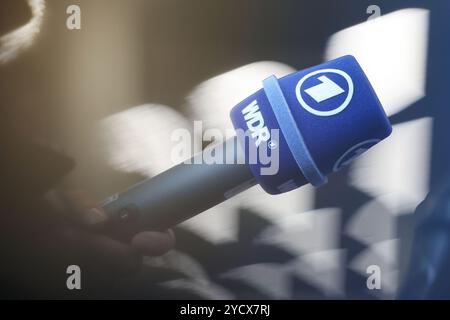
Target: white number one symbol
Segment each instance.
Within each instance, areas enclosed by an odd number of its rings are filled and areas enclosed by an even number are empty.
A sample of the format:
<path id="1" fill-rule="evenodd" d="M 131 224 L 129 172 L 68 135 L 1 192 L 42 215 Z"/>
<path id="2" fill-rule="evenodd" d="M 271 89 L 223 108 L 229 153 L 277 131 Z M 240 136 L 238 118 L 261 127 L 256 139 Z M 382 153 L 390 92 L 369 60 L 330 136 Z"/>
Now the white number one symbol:
<path id="1" fill-rule="evenodd" d="M 341 87 L 327 77 L 325 76 L 321 76 L 317 79 L 321 81 L 321 83 L 304 91 L 310 96 L 318 103 L 334 97 L 345 92 Z"/>

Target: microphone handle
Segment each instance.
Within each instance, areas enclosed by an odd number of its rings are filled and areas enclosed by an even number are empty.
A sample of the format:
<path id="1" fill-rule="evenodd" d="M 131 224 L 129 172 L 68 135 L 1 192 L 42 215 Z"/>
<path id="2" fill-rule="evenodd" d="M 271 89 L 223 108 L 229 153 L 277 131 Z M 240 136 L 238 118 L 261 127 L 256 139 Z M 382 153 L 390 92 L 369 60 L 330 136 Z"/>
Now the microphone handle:
<path id="1" fill-rule="evenodd" d="M 189 163 L 183 162 L 152 178 L 143 181 L 122 192 L 107 199 L 102 207 L 107 217 L 104 221 L 91 225 L 91 227 L 118 239 L 129 239 L 139 231 L 149 230 L 160 231 L 165 230 L 194 216 L 255 185 L 256 181 L 248 165 L 242 161 L 243 153 L 236 136 L 221 144 L 210 147 L 191 158 Z M 206 164 L 203 160 L 203 156 L 206 150 L 213 153 L 215 159 L 224 159 L 224 164 Z M 226 159 L 233 160 L 231 164 L 225 164 Z"/>

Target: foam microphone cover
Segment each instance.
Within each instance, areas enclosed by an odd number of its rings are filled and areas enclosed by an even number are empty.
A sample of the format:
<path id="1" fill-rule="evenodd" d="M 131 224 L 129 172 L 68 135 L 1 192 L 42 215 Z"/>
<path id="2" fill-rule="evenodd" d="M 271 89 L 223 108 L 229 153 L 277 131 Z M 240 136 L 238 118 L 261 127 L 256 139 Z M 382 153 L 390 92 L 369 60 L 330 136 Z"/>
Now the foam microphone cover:
<path id="1" fill-rule="evenodd" d="M 316 187 L 327 183 L 327 176 L 347 165 L 353 160 L 373 146 L 390 135 L 392 128 L 380 102 L 365 73 L 353 56 L 345 56 L 278 79 L 272 76 L 264 80 L 261 89 L 234 107 L 231 112 L 231 119 L 237 132 L 246 131 L 246 135 L 238 135 L 247 159 L 251 158 L 249 152 L 248 143 L 252 143 L 256 149 L 263 148 L 268 155 L 278 153 L 277 173 L 265 174 L 263 169 L 269 165 L 258 161 L 248 163 L 257 181 L 268 193 L 275 194 L 286 192 L 303 185 L 305 179 Z"/>

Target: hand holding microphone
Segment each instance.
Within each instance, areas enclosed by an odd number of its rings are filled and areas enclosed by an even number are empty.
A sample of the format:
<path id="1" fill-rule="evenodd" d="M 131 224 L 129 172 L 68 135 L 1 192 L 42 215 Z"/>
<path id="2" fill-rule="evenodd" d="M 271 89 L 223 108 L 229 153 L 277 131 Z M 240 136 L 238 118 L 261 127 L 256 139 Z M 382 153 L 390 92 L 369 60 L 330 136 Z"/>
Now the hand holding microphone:
<path id="1" fill-rule="evenodd" d="M 258 183 L 269 194 L 284 193 L 309 183 L 317 187 L 325 184 L 330 173 L 337 171 L 374 145 L 389 136 L 392 129 L 385 113 L 370 83 L 356 60 L 351 56 L 346 56 L 278 79 L 273 76 L 262 81 L 262 89 L 245 99 L 231 110 L 231 119 L 236 130 L 236 136 L 222 144 L 208 148 L 193 158 L 106 200 L 103 205 L 104 216 L 100 219 L 88 222 L 91 227 L 120 238 L 126 238 L 142 230 L 164 230 L 214 206 L 240 192 Z M 205 156 L 214 157 L 217 161 L 213 164 L 203 161 Z"/>

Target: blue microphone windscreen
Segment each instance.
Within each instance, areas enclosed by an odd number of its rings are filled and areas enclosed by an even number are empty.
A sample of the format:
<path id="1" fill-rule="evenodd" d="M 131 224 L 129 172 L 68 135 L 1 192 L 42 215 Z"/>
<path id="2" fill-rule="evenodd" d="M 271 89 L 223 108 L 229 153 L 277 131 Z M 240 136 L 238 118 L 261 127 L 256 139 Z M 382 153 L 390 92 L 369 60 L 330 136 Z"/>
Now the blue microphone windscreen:
<path id="1" fill-rule="evenodd" d="M 274 194 L 290 191 L 303 184 L 305 178 L 316 187 L 326 183 L 327 175 L 344 167 L 365 151 L 390 135 L 392 128 L 377 96 L 366 76 L 354 57 L 345 56 L 334 60 L 278 79 L 273 76 L 263 81 L 263 88 L 234 107 L 231 112 L 231 119 L 238 133 L 244 131 L 247 135 L 240 135 L 241 144 L 244 148 L 249 165 L 256 179 L 267 192 Z M 258 156 L 257 161 L 252 161 L 250 145 L 256 148 Z M 272 162 L 264 161 L 259 156 L 265 152 Z M 276 167 L 277 170 L 267 170 L 268 166 Z"/>

